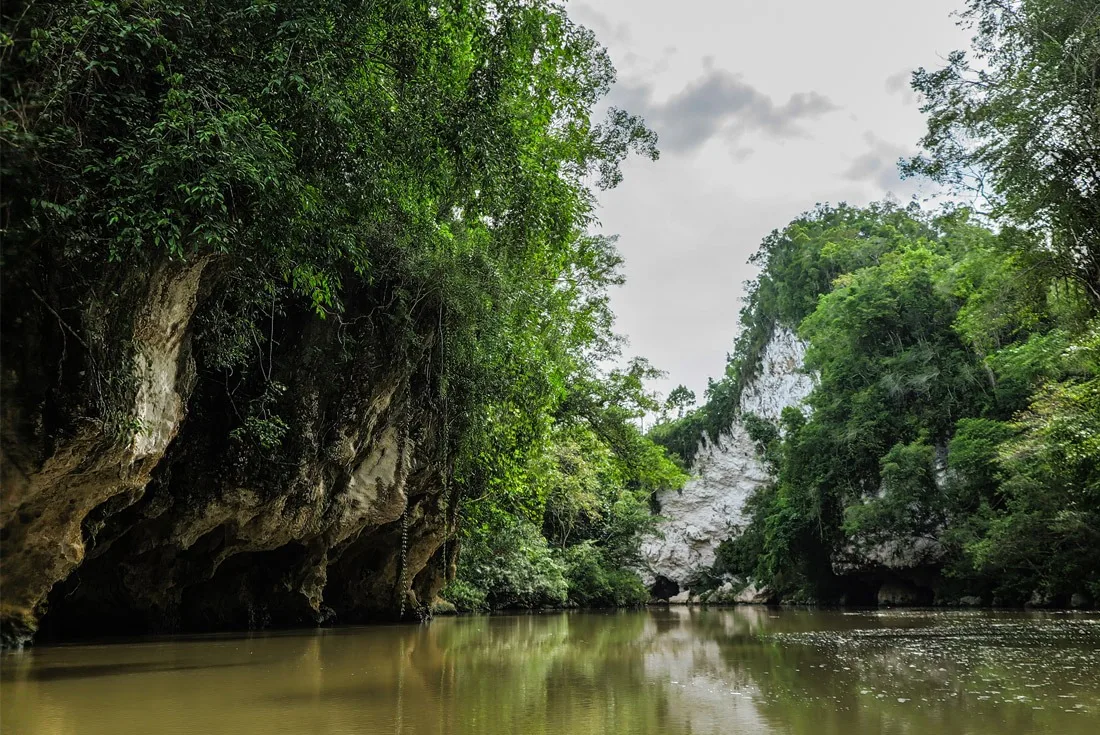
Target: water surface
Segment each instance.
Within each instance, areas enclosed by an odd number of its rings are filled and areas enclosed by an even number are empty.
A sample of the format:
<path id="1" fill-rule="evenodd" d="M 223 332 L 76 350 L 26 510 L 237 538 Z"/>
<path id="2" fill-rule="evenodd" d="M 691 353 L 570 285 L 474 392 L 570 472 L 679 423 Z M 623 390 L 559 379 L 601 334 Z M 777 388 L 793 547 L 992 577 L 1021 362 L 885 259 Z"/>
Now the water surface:
<path id="1" fill-rule="evenodd" d="M 874 735 L 880 733 L 1020 735 L 1026 733 L 1100 733 L 1100 615 L 958 611 L 809 611 L 740 607 L 708 610 L 681 608 L 612 613 L 581 613 L 441 619 L 427 625 L 383 626 L 241 636 L 198 637 L 37 648 L 0 658 L 0 725 L 4 734 L 251 733 L 431 733 L 491 735 L 547 733 L 558 735 L 756 733 Z"/>

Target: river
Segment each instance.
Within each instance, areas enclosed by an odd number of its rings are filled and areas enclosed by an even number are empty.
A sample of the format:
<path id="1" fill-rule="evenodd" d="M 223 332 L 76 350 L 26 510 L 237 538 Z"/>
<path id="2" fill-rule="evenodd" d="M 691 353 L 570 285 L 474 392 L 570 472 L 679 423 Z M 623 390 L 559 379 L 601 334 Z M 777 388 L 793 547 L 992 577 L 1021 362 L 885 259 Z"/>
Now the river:
<path id="1" fill-rule="evenodd" d="M 819 611 L 749 607 L 705 609 L 668 609 L 438 619 L 428 625 L 397 625 L 238 635 L 197 636 L 38 647 L 0 659 L 0 723 L 4 734 L 251 733 L 467 733 L 479 735 L 528 735 L 768 733 L 871 735 L 882 733 L 999 735 L 1100 733 L 1100 614 L 951 611 Z"/>

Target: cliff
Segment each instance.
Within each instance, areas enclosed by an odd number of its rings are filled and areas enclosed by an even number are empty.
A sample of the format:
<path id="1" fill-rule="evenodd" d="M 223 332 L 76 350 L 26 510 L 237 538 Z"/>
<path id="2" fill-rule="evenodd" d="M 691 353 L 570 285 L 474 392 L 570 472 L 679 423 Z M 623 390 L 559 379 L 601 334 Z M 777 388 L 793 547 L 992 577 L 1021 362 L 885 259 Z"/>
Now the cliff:
<path id="1" fill-rule="evenodd" d="M 3 494 L 0 521 L 3 599 L 0 616 L 5 645 L 20 645 L 38 632 L 47 636 L 250 627 L 389 619 L 423 608 L 440 588 L 457 550 L 451 536 L 444 424 L 430 370 L 434 323 L 411 342 L 377 307 L 391 297 L 383 285 L 349 287 L 344 314 L 324 320 L 289 294 L 272 295 L 265 346 L 257 351 L 258 369 L 246 380 L 215 369 L 219 345 L 196 338 L 197 328 L 222 314 L 226 271 L 214 260 L 174 261 L 99 273 L 89 289 L 49 274 L 36 285 L 31 272 L 6 273 L 2 437 Z"/>
<path id="2" fill-rule="evenodd" d="M 682 588 L 695 570 L 712 566 L 718 545 L 739 530 L 747 520 L 744 513 L 745 502 L 755 490 L 772 480 L 739 416 L 750 413 L 774 422 L 786 407 L 799 405 L 813 388 L 813 379 L 802 370 L 805 346 L 792 331 L 778 327 L 764 349 L 757 374 L 745 387 L 740 398 L 738 416 L 726 432 L 713 442 L 704 437 L 690 469 L 692 477 L 680 490 L 663 492 L 657 497 L 661 518 L 656 533 L 642 541 L 643 577 L 650 586 L 662 580 L 664 587 Z"/>
<path id="3" fill-rule="evenodd" d="M 738 535 L 750 521 L 745 504 L 756 490 L 774 480 L 741 418 L 748 413 L 777 424 L 786 406 L 801 407 L 815 385 L 803 366 L 806 344 L 787 328 L 778 327 L 762 351 L 759 370 L 742 391 L 736 419 L 715 442 L 703 437 L 691 467 L 691 478 L 681 490 L 659 493 L 660 519 L 655 533 L 642 540 L 643 579 L 657 597 L 687 599 L 686 590 L 694 574 L 713 566 L 719 544 Z M 929 603 L 933 598 L 933 590 L 941 586 L 938 569 L 943 559 L 943 545 L 931 538 L 906 536 L 875 544 L 857 543 L 857 539 L 835 552 L 830 560 L 833 573 L 844 580 L 844 586 L 853 600 L 891 604 Z M 941 486 L 946 476 L 946 447 L 937 449 L 936 478 Z M 737 600 L 759 598 L 759 590 L 751 585 Z M 954 597 L 941 602 L 955 603 Z"/>

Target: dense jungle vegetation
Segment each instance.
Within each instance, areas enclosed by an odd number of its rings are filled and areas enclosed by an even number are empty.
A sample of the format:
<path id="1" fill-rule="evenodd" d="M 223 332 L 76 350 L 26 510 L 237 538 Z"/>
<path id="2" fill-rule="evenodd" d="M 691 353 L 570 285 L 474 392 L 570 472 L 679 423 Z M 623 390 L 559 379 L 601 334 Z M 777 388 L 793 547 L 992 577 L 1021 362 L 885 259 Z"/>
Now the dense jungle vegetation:
<path id="1" fill-rule="evenodd" d="M 167 264 L 208 261 L 218 276 L 193 327 L 207 392 L 224 385 L 235 416 L 231 436 L 253 463 L 275 458 L 295 439 L 286 419 L 295 402 L 272 369 L 280 337 L 316 319 L 340 324 L 345 362 L 370 349 L 416 373 L 415 389 L 438 417 L 436 446 L 461 559 L 444 594 L 462 609 L 639 603 L 649 597 L 635 571 L 640 539 L 654 525 L 653 495 L 682 484 L 700 439 L 724 432 L 774 330 L 790 328 L 809 344 L 806 366 L 818 382 L 803 411 L 788 409 L 780 425 L 743 416 L 776 480 L 751 500 L 751 522 L 724 545 L 713 574 L 751 577 L 790 599 L 836 600 L 843 591 L 833 561 L 924 538 L 935 548 L 933 564 L 957 589 L 1007 603 L 1086 592 L 1100 600 L 1100 10 L 1093 0 L 970 0 L 976 47 L 913 77 L 929 121 L 922 154 L 904 165 L 973 203 L 928 213 L 915 206 L 818 207 L 764 240 L 725 377 L 712 382 L 700 408 L 685 388 L 661 402 L 645 385 L 659 373 L 642 358 L 622 364 L 606 290 L 622 280 L 614 238 L 594 235 L 596 192 L 618 184 L 626 155 L 657 158 L 656 136 L 636 115 L 613 107 L 594 120 L 616 73 L 594 35 L 549 0 L 447 2 L 324 0 L 63 0 L 5 3 L 0 37 L 4 350 L 7 361 L 24 350 L 21 314 L 38 321 L 60 371 L 32 386 L 49 401 L 44 432 L 63 432 L 78 417 L 122 438 L 144 430 L 117 407 L 129 387 L 109 366 L 126 363 L 110 320 L 72 325 L 84 313 L 117 314 L 120 284 Z M 677 412 L 645 436 L 637 419 L 663 411 Z"/>
<path id="2" fill-rule="evenodd" d="M 69 324 L 98 302 L 109 315 L 121 281 L 164 264 L 209 259 L 219 276 L 196 325 L 200 380 L 212 391 L 221 383 L 238 416 L 231 436 L 252 458 L 277 458 L 295 438 L 285 419 L 295 400 L 272 375 L 283 329 L 303 329 L 310 318 L 341 324 L 346 361 L 372 346 L 369 335 L 387 334 L 383 360 L 425 366 L 414 387 L 435 408 L 439 461 L 464 552 L 452 597 L 469 608 L 543 602 L 597 604 L 636 602 L 646 595 L 629 568 L 649 518 L 646 501 L 651 492 L 681 483 L 684 475 L 664 451 L 641 434 L 633 419 L 655 405 L 644 384 L 655 371 L 642 359 L 607 374 L 619 350 L 606 290 L 621 281 L 614 239 L 592 235 L 595 193 L 620 182 L 619 164 L 631 152 L 656 160 L 656 137 L 638 117 L 613 107 L 597 122 L 593 113 L 616 76 L 606 53 L 589 30 L 574 23 L 559 4 L 542 0 L 451 2 L 325 0 L 178 2 L 171 0 L 65 0 L 4 3 L 2 37 L 3 240 L 5 357 L 20 354 L 18 314 L 39 314 L 44 340 L 60 346 L 58 386 L 40 386 L 54 407 L 55 431 L 72 413 L 126 436 L 144 429 L 116 410 L 123 377 L 96 366 L 112 365 L 112 324 Z"/>
<path id="3" fill-rule="evenodd" d="M 904 164 L 905 172 L 929 176 L 973 204 L 948 206 L 934 214 L 887 204 L 860 208 L 820 206 L 767 238 L 753 259 L 762 272 L 748 288 L 739 337 L 723 378 L 711 382 L 704 405 L 656 428 L 650 435 L 689 463 L 702 436 L 715 437 L 734 421 L 741 392 L 758 370 L 762 350 L 775 329 L 792 329 L 808 344 L 805 367 L 817 381 L 803 409 L 787 408 L 778 427 L 751 415 L 741 417 L 774 473 L 775 482 L 752 497 L 750 520 L 738 535 L 723 543 L 714 569 L 700 576 L 700 587 L 724 575 L 740 575 L 770 586 L 787 600 L 842 600 L 844 560 L 905 548 L 922 550 L 913 563 L 936 569 L 942 587 L 1002 604 L 1066 603 L 1074 593 L 1100 599 L 1100 58 L 1100 7 L 1090 0 L 1027 0 L 1017 3 L 971 0 L 966 16 L 976 33 L 973 54 L 953 53 L 945 69 L 916 71 L 913 80 L 929 119 L 923 154 Z"/>

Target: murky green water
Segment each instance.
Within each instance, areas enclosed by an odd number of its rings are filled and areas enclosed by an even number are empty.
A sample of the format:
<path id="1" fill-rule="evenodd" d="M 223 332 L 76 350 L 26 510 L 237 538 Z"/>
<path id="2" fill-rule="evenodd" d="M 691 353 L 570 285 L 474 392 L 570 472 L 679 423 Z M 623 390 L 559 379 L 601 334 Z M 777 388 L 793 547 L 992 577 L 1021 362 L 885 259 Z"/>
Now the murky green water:
<path id="1" fill-rule="evenodd" d="M 672 610 L 443 619 L 426 626 L 389 626 L 234 637 L 196 638 L 40 648 L 1 659 L 0 726 L 4 734 L 34 733 L 474 733 L 478 735 L 646 733 L 943 734 L 1100 733 L 1100 615 L 901 611 L 853 613 L 741 608 L 719 610 Z"/>

